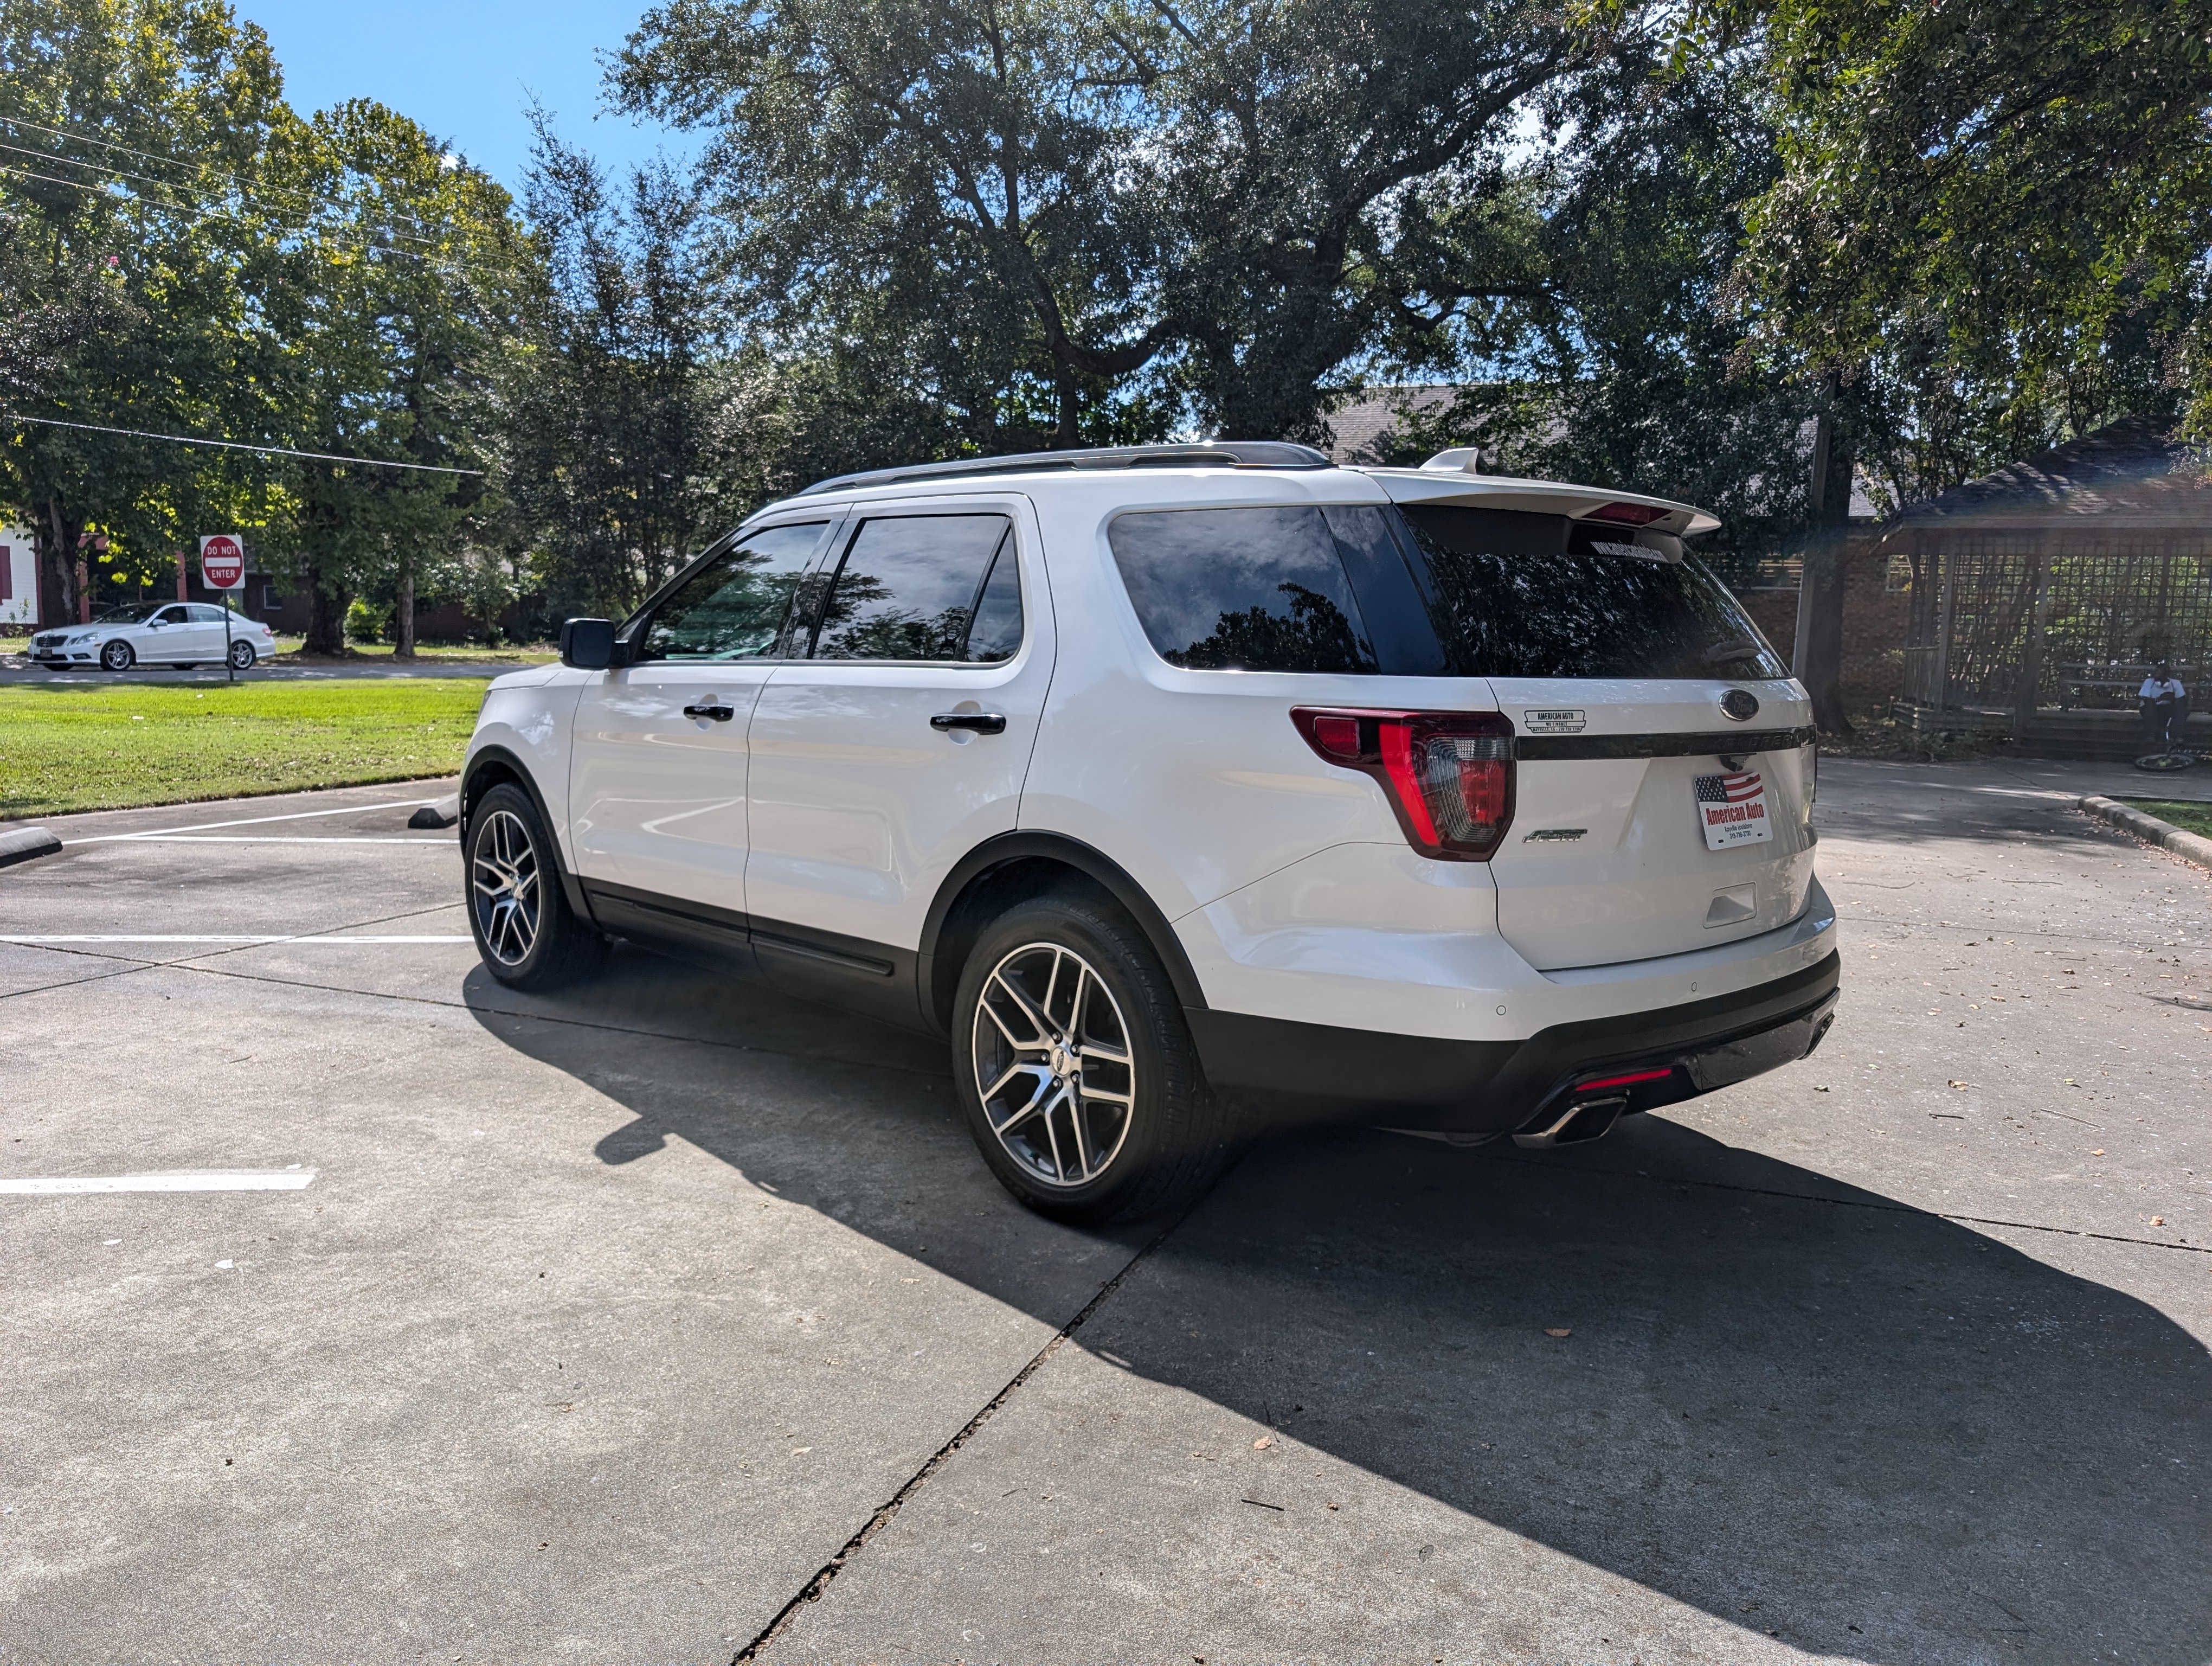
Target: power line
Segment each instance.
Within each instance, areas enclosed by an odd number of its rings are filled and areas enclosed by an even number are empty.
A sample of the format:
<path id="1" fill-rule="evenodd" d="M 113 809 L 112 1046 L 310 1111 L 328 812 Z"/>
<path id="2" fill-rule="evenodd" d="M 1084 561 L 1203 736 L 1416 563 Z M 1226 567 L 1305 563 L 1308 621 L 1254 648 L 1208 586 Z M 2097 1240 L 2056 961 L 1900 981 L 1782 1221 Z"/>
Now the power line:
<path id="1" fill-rule="evenodd" d="M 0 143 L 0 151 L 112 175 L 115 179 L 136 181 L 158 187 L 162 192 L 174 192 L 181 188 L 177 183 L 132 173 L 107 164 L 32 150 Z M 0 172 L 88 191 L 111 182 L 100 177 L 90 180 L 65 179 L 34 173 L 18 165 L 0 164 Z M 140 192 L 132 193 L 132 199 L 179 212 L 205 214 L 211 210 L 207 204 L 183 201 L 173 195 L 158 195 Z M 421 244 L 427 249 L 438 250 L 437 240 L 420 237 L 387 224 L 372 228 L 395 240 Z M 353 208 L 342 198 L 313 197 L 306 193 L 293 193 L 305 197 L 311 207 L 316 203 L 343 211 Z M 279 230 L 312 232 L 322 229 L 316 223 L 273 222 Z M 430 258 L 410 250 L 395 250 L 425 260 Z M 240 196 L 250 199 L 251 193 L 241 186 Z"/>
<path id="2" fill-rule="evenodd" d="M 213 211 L 209 206 L 137 192 L 126 199 L 108 196 L 100 189 L 106 181 L 64 179 L 0 162 L 0 176 L 33 179 L 100 196 L 111 205 L 126 201 L 158 211 L 180 216 L 204 217 Z M 366 253 L 396 256 L 421 262 L 429 269 L 453 275 L 466 274 L 476 264 L 453 256 L 428 254 L 417 249 L 374 242 L 365 236 L 359 247 Z M 302 236 L 330 238 L 333 230 L 359 229 L 366 234 L 380 230 L 392 237 L 406 238 L 407 234 L 383 228 L 336 226 L 270 222 L 269 230 Z"/>
<path id="3" fill-rule="evenodd" d="M 294 205 L 278 210 L 286 215 L 325 207 L 347 215 L 359 214 L 362 205 L 357 200 L 305 187 L 268 183 L 257 185 L 235 173 L 212 167 L 203 168 L 208 179 L 227 182 L 244 200 L 293 198 Z M 421 234 L 433 225 L 416 213 L 384 203 L 386 219 L 374 225 L 361 225 L 398 242 L 414 243 L 429 253 L 386 245 L 386 251 L 424 260 L 452 260 L 441 237 Z M 0 143 L 0 151 L 138 182 L 170 194 L 193 188 L 197 182 L 165 179 L 135 173 L 113 164 Z M 160 156 L 98 138 L 0 113 L 0 124 L 28 128 L 188 171 L 204 165 Z M 132 193 L 137 200 L 182 213 L 208 213 L 210 205 L 142 192 Z M 105 178 L 88 182 L 57 177 L 0 164 L 0 173 L 86 190 L 110 183 Z M 275 228 L 307 234 L 324 234 L 320 224 L 285 222 Z M 374 174 L 363 174 L 381 188 L 391 183 Z"/>
<path id="4" fill-rule="evenodd" d="M 332 453 L 322 453 L 289 448 L 212 440 L 0 412 L 0 420 L 39 424 L 208 447 L 231 449 L 392 469 L 483 477 L 485 471 L 394 461 Z"/>
<path id="5" fill-rule="evenodd" d="M 252 185 L 240 174 L 200 163 L 143 151 L 79 131 L 52 126 L 0 112 L 0 122 L 122 153 L 163 166 L 183 169 L 202 171 L 216 178 L 224 179 L 249 194 L 256 191 L 273 192 L 344 207 L 344 199 L 302 186 Z M 413 222 L 418 228 L 427 228 L 427 223 L 417 215 L 403 212 L 399 217 Z M 111 165 L 93 163 L 82 165 L 107 167 Z M 56 158 L 74 162 L 79 159 Z M 155 181 L 167 185 L 173 182 Z"/>

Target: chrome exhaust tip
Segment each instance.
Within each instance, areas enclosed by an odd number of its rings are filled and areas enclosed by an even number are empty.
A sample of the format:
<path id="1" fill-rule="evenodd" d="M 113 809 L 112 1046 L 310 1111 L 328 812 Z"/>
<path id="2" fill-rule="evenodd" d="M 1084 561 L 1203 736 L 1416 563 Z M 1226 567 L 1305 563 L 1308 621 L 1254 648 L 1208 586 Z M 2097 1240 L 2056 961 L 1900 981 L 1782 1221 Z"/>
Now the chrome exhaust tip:
<path id="1" fill-rule="evenodd" d="M 1602 1137 L 1611 1130 L 1627 1104 L 1627 1095 L 1619 1094 L 1602 1097 L 1570 1099 L 1563 1111 L 1547 1126 L 1514 1133 L 1514 1144 L 1524 1149 L 1544 1149 L 1591 1141 Z"/>

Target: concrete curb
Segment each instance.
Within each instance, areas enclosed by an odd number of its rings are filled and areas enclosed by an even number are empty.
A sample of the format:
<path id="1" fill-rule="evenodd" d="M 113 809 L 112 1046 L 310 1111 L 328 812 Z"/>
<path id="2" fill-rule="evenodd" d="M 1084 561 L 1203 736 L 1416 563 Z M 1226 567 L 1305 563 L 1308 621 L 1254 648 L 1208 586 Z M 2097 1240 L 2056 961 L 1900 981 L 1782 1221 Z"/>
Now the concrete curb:
<path id="1" fill-rule="evenodd" d="M 0 831 L 0 868 L 60 852 L 64 847 L 58 837 L 43 827 L 30 826 Z"/>
<path id="2" fill-rule="evenodd" d="M 2091 796 L 2077 800 L 2077 808 L 2209 870 L 2212 870 L 2212 840 L 2191 832 L 2110 798 Z"/>

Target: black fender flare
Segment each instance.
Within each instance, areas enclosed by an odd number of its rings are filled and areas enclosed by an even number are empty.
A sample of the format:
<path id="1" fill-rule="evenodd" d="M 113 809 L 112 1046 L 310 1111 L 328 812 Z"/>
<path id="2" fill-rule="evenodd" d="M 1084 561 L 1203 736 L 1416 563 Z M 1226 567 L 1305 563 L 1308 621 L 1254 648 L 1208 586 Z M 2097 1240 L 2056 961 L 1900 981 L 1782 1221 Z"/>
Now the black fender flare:
<path id="1" fill-rule="evenodd" d="M 579 879 L 569 870 L 562 854 L 559 837 L 540 789 L 525 762 L 506 747 L 489 744 L 476 751 L 468 760 L 459 794 L 459 837 L 465 851 L 474 801 L 490 786 L 507 780 L 517 781 L 529 797 L 550 842 L 552 856 L 570 909 L 579 917 L 598 925 Z M 489 774 L 495 778 L 489 781 L 483 779 Z"/>
<path id="2" fill-rule="evenodd" d="M 1069 836 L 1043 830 L 1019 830 L 996 836 L 974 848 L 947 873 L 925 917 L 916 960 L 916 994 L 922 1018 L 940 1031 L 945 1028 L 959 967 L 940 965 L 960 904 L 994 872 L 1022 862 L 1048 862 L 1072 870 L 1105 891 L 1136 923 L 1162 961 L 1180 1003 L 1188 1009 L 1205 1010 L 1206 1004 L 1200 981 L 1171 923 L 1140 884 L 1109 855 Z"/>

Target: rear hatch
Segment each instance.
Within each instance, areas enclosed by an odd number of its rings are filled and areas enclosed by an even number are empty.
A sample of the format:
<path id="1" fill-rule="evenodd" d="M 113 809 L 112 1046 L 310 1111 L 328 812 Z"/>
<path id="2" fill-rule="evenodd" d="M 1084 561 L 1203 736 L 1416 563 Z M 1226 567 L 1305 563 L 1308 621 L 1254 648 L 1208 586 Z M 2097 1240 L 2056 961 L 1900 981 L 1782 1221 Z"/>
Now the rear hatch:
<path id="1" fill-rule="evenodd" d="M 1486 678 L 1515 732 L 1514 807 L 1510 828 L 1491 859 L 1502 935 L 1536 969 L 1550 971 L 1651 958 L 1713 946 L 1784 926 L 1803 909 L 1813 874 L 1809 814 L 1814 763 L 1808 706 L 1776 654 L 1724 587 L 1667 527 L 1688 521 L 1680 507 L 1604 501 L 1565 514 L 1529 496 L 1506 508 L 1460 500 L 1402 502 L 1402 539 L 1450 675 Z"/>

